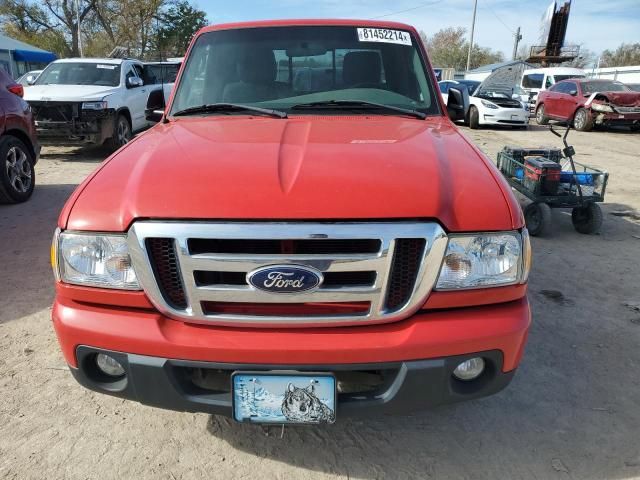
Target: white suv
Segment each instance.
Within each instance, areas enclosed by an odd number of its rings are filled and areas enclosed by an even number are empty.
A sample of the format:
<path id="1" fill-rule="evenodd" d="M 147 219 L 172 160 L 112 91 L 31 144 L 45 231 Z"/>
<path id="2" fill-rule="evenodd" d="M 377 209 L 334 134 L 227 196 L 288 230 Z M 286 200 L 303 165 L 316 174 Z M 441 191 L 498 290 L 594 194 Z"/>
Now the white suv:
<path id="1" fill-rule="evenodd" d="M 144 117 L 149 94 L 152 90 L 161 88 L 160 84 L 144 82 L 145 75 L 143 63 L 136 60 L 122 59 L 74 58 L 55 61 L 43 71 L 31 87 L 25 89 L 24 97 L 32 107 L 39 139 L 42 144 L 106 144 L 114 150 L 125 144 L 131 139 L 134 132 L 144 129 L 152 124 Z"/>

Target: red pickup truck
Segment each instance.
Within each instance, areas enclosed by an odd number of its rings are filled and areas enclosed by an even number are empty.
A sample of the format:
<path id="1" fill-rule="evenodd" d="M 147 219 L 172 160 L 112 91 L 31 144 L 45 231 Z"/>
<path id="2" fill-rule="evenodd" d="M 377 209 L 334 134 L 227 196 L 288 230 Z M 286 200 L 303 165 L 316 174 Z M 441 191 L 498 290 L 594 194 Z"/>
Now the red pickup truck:
<path id="1" fill-rule="evenodd" d="M 531 319 L 526 293 L 531 252 L 520 206 L 494 166 L 450 121 L 465 116 L 469 94 L 452 88 L 445 106 L 417 30 L 404 24 L 374 21 L 290 20 L 210 26 L 195 35 L 166 110 L 148 112 L 160 122 L 111 156 L 79 186 L 62 211 L 51 249 L 57 292 L 52 315 L 61 348 L 75 378 L 90 389 L 167 409 L 208 412 L 254 423 L 330 423 L 346 415 L 402 412 L 494 394 L 510 383 L 522 356 Z"/>

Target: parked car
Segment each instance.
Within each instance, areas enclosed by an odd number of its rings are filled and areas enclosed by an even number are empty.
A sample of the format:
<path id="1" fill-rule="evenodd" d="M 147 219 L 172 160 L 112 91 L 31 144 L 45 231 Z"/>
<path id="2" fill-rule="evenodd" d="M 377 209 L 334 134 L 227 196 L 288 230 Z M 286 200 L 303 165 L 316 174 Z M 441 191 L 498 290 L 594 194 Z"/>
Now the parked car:
<path id="1" fill-rule="evenodd" d="M 493 163 L 469 142 L 449 119 L 463 119 L 468 106 L 467 91 L 450 87 L 447 106 L 442 101 L 424 46 L 415 28 L 394 22 L 350 20 L 282 20 L 208 26 L 196 34 L 168 107 L 149 114 L 160 123 L 124 147 L 74 192 L 60 215 L 52 251 L 57 293 L 51 316 L 62 351 L 74 377 L 87 388 L 158 407 L 232 416 L 237 422 L 325 424 L 358 412 L 373 416 L 477 398 L 502 390 L 512 379 L 523 354 L 531 315 L 526 294 L 531 249 L 519 204 Z M 310 64 L 330 70 L 333 82 L 298 92 L 292 79 Z M 192 91 L 193 80 L 204 77 L 203 90 Z"/>
<path id="2" fill-rule="evenodd" d="M 25 98 L 32 106 L 40 140 L 44 145 L 59 144 L 107 144 L 113 151 L 130 141 L 134 133 L 152 125 L 146 118 L 145 113 L 149 92 L 155 88 L 159 88 L 159 83 L 146 84 L 143 62 L 127 59 L 72 58 L 54 61 L 45 68 L 33 85 L 25 91 Z"/>
<path id="3" fill-rule="evenodd" d="M 483 125 L 493 125 L 517 127 L 522 127 L 526 128 L 529 122 L 529 112 L 519 100 L 510 98 L 505 94 L 488 90 L 477 89 L 474 94 L 470 97 L 470 106 L 466 122 L 471 129 L 476 129 Z"/>
<path id="4" fill-rule="evenodd" d="M 446 80 L 438 82 L 439 89 L 446 104 L 448 100 L 448 90 L 453 86 L 463 87 L 467 89 L 469 95 L 471 95 L 482 82 L 470 80 Z"/>
<path id="5" fill-rule="evenodd" d="M 628 126 L 635 130 L 640 129 L 640 92 L 635 92 L 620 82 L 609 80 L 572 79 L 560 82 L 538 96 L 536 107 L 536 119 L 538 124 L 543 125 L 547 124 L 550 119 L 567 122 L 571 120 L 576 130 L 583 131 L 589 131 L 595 126 L 608 126 L 619 125 Z"/>
<path id="6" fill-rule="evenodd" d="M 39 158 L 40 148 L 37 139 L 34 122 L 30 107 L 22 98 L 24 90 L 23 86 L 12 79 L 4 70 L 0 68 L 0 203 L 17 203 L 26 201 L 31 197 L 35 186 L 35 165 Z"/>
<path id="7" fill-rule="evenodd" d="M 145 85 L 162 85 L 165 103 L 169 98 L 174 85 L 183 59 L 172 59 L 167 61 L 157 62 L 144 62 L 144 79 Z"/>
<path id="8" fill-rule="evenodd" d="M 546 67 L 544 68 L 528 69 L 523 71 L 520 87 L 529 94 L 530 99 L 529 101 L 531 112 L 533 113 L 538 94 L 542 91 L 549 89 L 555 84 L 561 81 L 572 78 L 586 78 L 586 74 L 584 70 L 571 67 Z"/>
<path id="9" fill-rule="evenodd" d="M 26 73 L 19 77 L 16 81 L 16 83 L 20 84 L 26 87 L 31 85 L 36 81 L 38 77 L 42 72 L 42 70 L 33 70 Z"/>

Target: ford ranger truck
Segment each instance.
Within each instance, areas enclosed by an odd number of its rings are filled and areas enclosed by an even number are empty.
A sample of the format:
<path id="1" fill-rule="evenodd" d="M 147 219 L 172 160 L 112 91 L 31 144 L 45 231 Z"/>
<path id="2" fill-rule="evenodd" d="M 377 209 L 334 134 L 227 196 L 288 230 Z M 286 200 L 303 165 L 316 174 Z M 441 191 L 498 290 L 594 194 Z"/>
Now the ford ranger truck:
<path id="1" fill-rule="evenodd" d="M 531 321 L 526 292 L 531 252 L 520 206 L 495 167 L 450 121 L 465 116 L 469 95 L 452 87 L 445 106 L 423 44 L 414 27 L 378 21 L 289 20 L 220 25 L 203 28 L 194 38 L 166 109 L 148 113 L 160 122 L 110 157 L 75 190 L 62 211 L 51 249 L 57 291 L 52 317 L 62 351 L 75 379 L 89 389 L 165 409 L 226 415 L 240 422 L 287 424 L 331 423 L 351 415 L 401 413 L 494 394 L 509 384 L 521 359 Z"/>

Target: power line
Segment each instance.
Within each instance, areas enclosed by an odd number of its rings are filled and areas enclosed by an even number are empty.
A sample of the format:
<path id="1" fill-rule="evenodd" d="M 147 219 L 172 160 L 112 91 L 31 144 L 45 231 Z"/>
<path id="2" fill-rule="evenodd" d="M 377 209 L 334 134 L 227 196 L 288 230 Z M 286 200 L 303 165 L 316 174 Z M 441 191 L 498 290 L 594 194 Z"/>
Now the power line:
<path id="1" fill-rule="evenodd" d="M 437 1 L 427 2 L 414 7 L 399 11 L 394 12 L 379 16 L 373 17 L 370 18 L 373 19 L 379 19 L 391 16 L 393 16 L 412 11 L 440 3 L 445 0 L 435 0 Z"/>
<path id="2" fill-rule="evenodd" d="M 516 32 L 509 27 L 495 12 L 491 7 L 488 2 L 489 1 L 484 1 L 485 5 L 500 23 L 508 30 L 514 35 L 516 35 Z"/>

